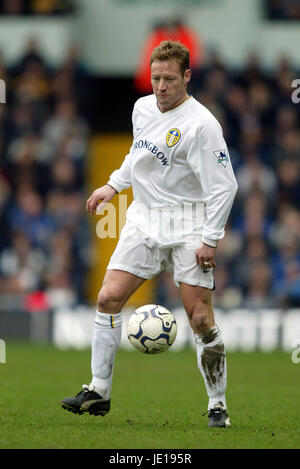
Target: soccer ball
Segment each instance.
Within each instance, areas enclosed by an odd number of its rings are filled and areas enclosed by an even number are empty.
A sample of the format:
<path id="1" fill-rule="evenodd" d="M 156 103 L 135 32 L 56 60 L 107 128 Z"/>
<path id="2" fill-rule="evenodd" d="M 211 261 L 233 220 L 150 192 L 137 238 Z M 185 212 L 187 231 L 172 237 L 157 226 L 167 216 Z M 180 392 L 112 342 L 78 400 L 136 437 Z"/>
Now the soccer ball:
<path id="1" fill-rule="evenodd" d="M 149 304 L 138 308 L 134 312 L 130 317 L 128 322 L 127 333 L 129 341 L 135 348 L 141 352 L 149 354 L 155 354 L 160 353 L 166 350 L 174 343 L 177 333 L 177 323 L 172 313 L 168 310 L 160 305 Z"/>

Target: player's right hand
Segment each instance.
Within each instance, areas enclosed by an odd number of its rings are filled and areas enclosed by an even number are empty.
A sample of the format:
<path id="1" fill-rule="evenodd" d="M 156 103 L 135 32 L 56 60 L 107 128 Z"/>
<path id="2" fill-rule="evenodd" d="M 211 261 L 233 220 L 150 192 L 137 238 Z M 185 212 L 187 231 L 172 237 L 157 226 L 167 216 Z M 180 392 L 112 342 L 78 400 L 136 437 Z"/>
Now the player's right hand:
<path id="1" fill-rule="evenodd" d="M 86 206 L 86 210 L 90 213 L 94 213 L 97 209 L 97 211 L 102 209 L 113 197 L 116 193 L 115 189 L 108 185 L 104 185 L 93 192 L 87 201 Z"/>

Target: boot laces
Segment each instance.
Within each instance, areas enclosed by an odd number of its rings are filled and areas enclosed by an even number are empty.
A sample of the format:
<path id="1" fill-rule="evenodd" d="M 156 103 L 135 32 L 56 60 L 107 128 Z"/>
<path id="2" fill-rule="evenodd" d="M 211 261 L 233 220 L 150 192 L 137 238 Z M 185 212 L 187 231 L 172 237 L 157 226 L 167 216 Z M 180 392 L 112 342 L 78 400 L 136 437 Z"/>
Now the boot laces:
<path id="1" fill-rule="evenodd" d="M 94 385 L 90 383 L 89 385 L 83 384 L 82 387 L 84 391 L 89 392 L 93 391 L 95 390 L 95 386 Z"/>

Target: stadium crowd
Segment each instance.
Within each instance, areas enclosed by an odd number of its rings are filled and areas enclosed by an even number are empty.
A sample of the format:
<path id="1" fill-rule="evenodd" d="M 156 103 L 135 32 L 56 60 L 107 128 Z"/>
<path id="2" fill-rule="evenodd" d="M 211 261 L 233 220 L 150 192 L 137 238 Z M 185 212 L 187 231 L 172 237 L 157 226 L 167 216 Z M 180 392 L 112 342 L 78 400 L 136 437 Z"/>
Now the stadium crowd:
<path id="1" fill-rule="evenodd" d="M 85 299 L 85 276 L 89 262 L 89 229 L 85 214 L 85 163 L 90 132 L 89 125 L 84 114 L 86 90 L 89 86 L 89 77 L 80 63 L 76 48 L 71 48 L 62 66 L 55 70 L 50 68 L 40 53 L 36 39 L 30 39 L 26 53 L 19 62 L 9 69 L 0 60 L 0 75 L 7 85 L 7 104 L 0 104 L 0 150 L 1 154 L 0 177 L 0 293 L 14 297 L 46 291 L 52 307 L 59 304 L 71 304 Z M 45 307 L 46 300 L 37 295 L 38 302 Z M 32 295 L 32 304 L 37 303 Z"/>
<path id="2" fill-rule="evenodd" d="M 0 76 L 8 85 L 7 105 L 0 104 L 0 295 L 23 296 L 46 292 L 52 306 L 86 302 L 86 274 L 90 266 L 89 248 L 91 235 L 85 212 L 86 189 L 85 168 L 90 131 L 86 98 L 90 78 L 81 65 L 76 50 L 72 49 L 63 65 L 55 70 L 49 67 L 39 52 L 36 44 L 31 42 L 26 55 L 13 67 L 8 67 L 0 58 Z M 216 53 L 211 53 L 210 58 L 200 70 L 194 70 L 190 93 L 211 110 L 222 125 L 239 185 L 239 190 L 228 225 L 225 238 L 219 243 L 216 260 L 214 300 L 217 306 L 224 308 L 241 307 L 255 308 L 279 306 L 291 307 L 300 305 L 300 135 L 299 106 L 291 101 L 291 84 L 297 73 L 286 58 L 282 58 L 275 71 L 265 70 L 255 54 L 251 54 L 243 70 L 233 70 L 227 67 Z M 179 300 L 179 292 L 170 275 L 162 272 L 158 282 L 157 301 L 173 307 Z"/>

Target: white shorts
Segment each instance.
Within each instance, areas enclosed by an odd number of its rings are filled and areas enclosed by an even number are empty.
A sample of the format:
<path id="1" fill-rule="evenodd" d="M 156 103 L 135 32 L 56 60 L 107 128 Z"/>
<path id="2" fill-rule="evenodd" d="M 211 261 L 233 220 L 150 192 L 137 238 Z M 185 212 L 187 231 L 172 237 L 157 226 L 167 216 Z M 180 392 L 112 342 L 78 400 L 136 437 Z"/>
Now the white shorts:
<path id="1" fill-rule="evenodd" d="M 201 286 L 205 287 L 209 289 L 214 289 L 213 269 L 204 269 L 196 263 L 195 252 L 200 245 L 200 241 L 197 242 L 194 238 L 187 235 L 186 243 L 181 242 L 167 247 L 161 246 L 154 241 L 132 224 L 127 222 L 122 230 L 119 241 L 113 253 L 107 268 L 109 270 L 124 270 L 142 278 L 148 279 L 152 278 L 163 271 L 174 272 L 174 281 L 177 286 L 182 282 L 190 285 Z"/>

